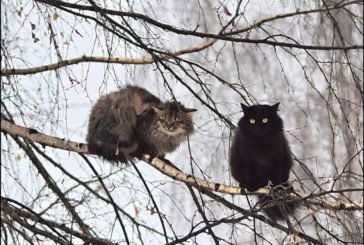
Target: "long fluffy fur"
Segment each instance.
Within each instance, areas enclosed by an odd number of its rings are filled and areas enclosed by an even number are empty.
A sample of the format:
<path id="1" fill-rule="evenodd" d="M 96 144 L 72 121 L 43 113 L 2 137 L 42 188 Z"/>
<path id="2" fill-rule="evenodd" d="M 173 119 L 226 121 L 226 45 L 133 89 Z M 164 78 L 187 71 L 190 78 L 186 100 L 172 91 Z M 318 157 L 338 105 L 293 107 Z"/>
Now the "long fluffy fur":
<path id="1" fill-rule="evenodd" d="M 107 160 L 113 162 L 121 162 L 126 163 L 134 157 L 140 158 L 143 154 L 147 153 L 156 156 L 163 156 L 167 153 L 173 151 L 186 139 L 186 135 L 193 133 L 193 127 L 191 115 L 190 114 L 196 110 L 186 108 L 181 104 L 177 102 L 168 102 L 164 103 L 159 99 L 144 89 L 136 86 L 128 86 L 120 90 L 100 97 L 92 109 L 89 120 L 87 140 L 88 144 L 88 148 L 90 152 L 101 156 Z M 177 135 L 170 135 L 164 131 L 159 119 L 170 114 L 176 114 L 181 122 L 180 126 L 184 131 Z"/>
<path id="2" fill-rule="evenodd" d="M 242 104 L 244 115 L 239 121 L 237 130 L 232 145 L 230 153 L 230 167 L 232 175 L 240 184 L 241 188 L 246 188 L 250 191 L 254 191 L 260 188 L 267 186 L 269 182 L 273 185 L 273 195 L 281 193 L 279 192 L 274 192 L 276 186 L 285 183 L 288 179 L 290 170 L 292 166 L 292 161 L 288 144 L 283 133 L 283 121 L 277 114 L 278 104 L 273 106 L 263 105 L 258 105 L 249 107 Z M 287 216 L 293 214 L 295 208 L 294 204 L 282 205 L 282 200 L 278 201 L 270 196 L 258 196 L 258 200 L 262 207 L 272 205 L 277 203 L 279 205 L 264 209 L 265 213 L 271 218 L 281 220 Z M 263 119 L 268 121 L 262 124 Z M 281 209 L 286 211 L 281 213 Z"/>

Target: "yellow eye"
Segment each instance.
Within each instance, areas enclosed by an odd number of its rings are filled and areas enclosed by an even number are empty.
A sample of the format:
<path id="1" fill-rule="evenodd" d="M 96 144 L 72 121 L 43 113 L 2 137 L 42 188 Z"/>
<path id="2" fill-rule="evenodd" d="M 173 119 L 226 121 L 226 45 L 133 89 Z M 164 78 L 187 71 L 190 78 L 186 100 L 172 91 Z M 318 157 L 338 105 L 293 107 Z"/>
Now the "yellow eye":
<path id="1" fill-rule="evenodd" d="M 268 122 L 268 118 L 263 118 L 262 121 L 263 123 L 267 123 Z"/>
<path id="2" fill-rule="evenodd" d="M 254 119 L 250 119 L 250 123 L 253 124 L 255 123 L 255 120 Z"/>

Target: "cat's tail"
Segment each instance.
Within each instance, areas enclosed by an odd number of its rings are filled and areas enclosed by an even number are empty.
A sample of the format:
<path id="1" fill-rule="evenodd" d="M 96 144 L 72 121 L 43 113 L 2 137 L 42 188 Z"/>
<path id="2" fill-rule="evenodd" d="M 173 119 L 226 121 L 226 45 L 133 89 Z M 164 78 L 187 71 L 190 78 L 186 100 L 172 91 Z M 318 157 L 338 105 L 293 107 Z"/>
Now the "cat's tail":
<path id="1" fill-rule="evenodd" d="M 272 188 L 272 189 L 270 194 L 258 195 L 258 202 L 260 206 L 263 210 L 266 215 L 273 220 L 288 220 L 288 216 L 293 216 L 299 205 L 297 202 L 289 202 L 294 199 L 290 195 L 292 188 L 287 189 L 286 187 L 282 186 L 276 186 Z"/>
<path id="2" fill-rule="evenodd" d="M 120 142 L 118 143 L 113 143 L 101 141 L 94 141 L 92 140 L 88 142 L 88 151 L 93 154 L 95 154 L 101 156 L 106 160 L 113 163 L 122 163 L 126 164 L 133 158 L 132 156 L 134 152 L 138 148 L 138 144 L 135 142 L 131 143 L 127 143 L 121 144 Z"/>

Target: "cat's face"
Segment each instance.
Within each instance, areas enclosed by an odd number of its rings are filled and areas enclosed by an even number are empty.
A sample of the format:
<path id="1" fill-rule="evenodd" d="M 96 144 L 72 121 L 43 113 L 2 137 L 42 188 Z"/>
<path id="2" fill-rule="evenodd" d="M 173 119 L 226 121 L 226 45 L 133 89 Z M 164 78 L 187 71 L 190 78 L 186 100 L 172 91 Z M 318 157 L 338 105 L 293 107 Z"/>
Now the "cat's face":
<path id="1" fill-rule="evenodd" d="M 156 122 L 158 126 L 158 130 L 170 136 L 186 135 L 189 134 L 193 131 L 192 116 L 193 112 L 198 110 L 191 108 L 186 108 L 179 103 L 175 102 L 166 103 L 166 107 L 161 109 L 153 107 L 153 109 L 156 114 Z"/>
<path id="2" fill-rule="evenodd" d="M 267 105 L 258 105 L 248 106 L 241 104 L 242 110 L 243 108 L 244 115 L 239 122 L 239 127 L 243 130 L 257 136 L 261 136 L 276 132 L 282 130 L 283 126 L 281 118 L 277 114 L 279 103 L 271 106 Z"/>

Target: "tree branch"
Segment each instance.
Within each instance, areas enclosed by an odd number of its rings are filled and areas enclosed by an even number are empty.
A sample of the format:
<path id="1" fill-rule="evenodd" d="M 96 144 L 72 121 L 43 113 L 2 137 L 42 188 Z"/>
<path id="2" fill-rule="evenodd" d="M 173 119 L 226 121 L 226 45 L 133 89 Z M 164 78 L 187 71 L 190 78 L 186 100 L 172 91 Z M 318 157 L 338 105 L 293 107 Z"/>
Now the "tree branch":
<path id="1" fill-rule="evenodd" d="M 211 182 L 201 179 L 195 177 L 178 170 L 166 162 L 158 158 L 153 158 L 149 155 L 145 154 L 142 158 L 142 160 L 148 163 L 161 172 L 170 177 L 195 187 L 217 192 L 234 195 L 247 194 L 247 195 L 266 194 L 270 192 L 270 190 L 266 188 L 261 188 L 255 192 L 246 193 L 242 193 L 241 188 L 226 185 L 218 183 Z M 19 136 L 26 139 L 43 145 L 79 153 L 88 153 L 87 145 L 85 144 L 62 139 L 43 134 L 33 129 L 20 126 L 12 123 L 2 118 L 1 121 L 1 130 L 3 133 L 7 133 L 13 136 Z M 296 193 L 292 193 L 292 197 L 297 199 L 293 201 L 300 201 L 304 200 L 309 204 L 317 205 L 326 208 L 337 210 L 346 210 L 350 211 L 363 209 L 363 203 L 353 203 L 329 201 L 319 198 L 320 195 L 311 194 L 307 196 L 303 194 L 295 192 Z M 359 187 L 358 189 L 343 190 L 340 192 L 349 191 L 362 191 Z"/>
<path id="2" fill-rule="evenodd" d="M 238 42 L 261 44 L 266 44 L 276 46 L 304 49 L 323 50 L 338 50 L 359 49 L 363 48 L 363 45 L 343 46 L 325 46 L 305 45 L 281 42 L 269 41 L 266 39 L 254 39 L 238 38 L 230 37 L 230 35 L 235 34 L 242 32 L 241 30 L 236 32 L 236 31 L 229 33 L 229 32 L 222 34 L 202 33 L 202 32 L 179 29 L 172 26 L 157 21 L 147 16 L 138 13 L 119 11 L 112 10 L 101 8 L 97 6 L 88 6 L 69 3 L 53 0 L 35 0 L 38 2 L 44 3 L 55 7 L 59 7 L 59 6 L 78 9 L 79 10 L 85 10 L 92 11 L 104 14 L 114 15 L 123 17 L 124 16 L 131 17 L 137 19 L 141 19 L 147 22 L 163 29 L 169 31 L 173 32 L 177 34 L 189 35 L 204 38 L 211 38 L 219 40 L 223 40 L 227 41 Z M 327 11 L 337 9 L 350 4 L 360 3 L 361 1 L 356 0 L 340 5 L 340 4 L 331 6 L 327 8 L 306 10 L 302 11 L 297 11 L 292 13 L 288 13 L 283 15 L 279 15 L 271 17 L 258 21 L 258 25 L 252 25 L 249 29 L 254 28 L 266 22 L 282 18 L 291 17 L 295 15 L 319 12 Z"/>
<path id="3" fill-rule="evenodd" d="M 88 6 L 52 0 L 35 0 L 38 2 L 50 5 L 56 7 L 63 7 L 90 11 L 124 17 L 131 17 L 135 19 L 140 19 L 165 30 L 180 34 L 189 35 L 204 38 L 209 38 L 207 42 L 197 46 L 183 49 L 169 54 L 162 51 L 160 56 L 153 56 L 141 58 L 110 57 L 92 56 L 83 56 L 74 58 L 51 64 L 29 68 L 23 68 L 1 69 L 0 76 L 21 75 L 27 75 L 56 69 L 67 66 L 85 62 L 111 63 L 122 64 L 131 64 L 138 65 L 151 64 L 157 61 L 171 59 L 178 56 L 189 53 L 198 52 L 211 46 L 218 40 L 249 43 L 262 44 L 292 48 L 296 48 L 310 50 L 342 50 L 346 51 L 352 49 L 363 49 L 364 45 L 341 46 L 327 46 L 303 45 L 295 41 L 295 43 L 290 43 L 267 40 L 272 37 L 267 37 L 263 39 L 247 39 L 231 37 L 233 35 L 249 31 L 271 21 L 303 14 L 322 12 L 343 8 L 348 5 L 361 3 L 357 0 L 322 8 L 312 9 L 293 12 L 278 15 L 262 19 L 249 26 L 232 31 L 225 31 L 227 24 L 218 34 L 204 33 L 176 28 L 172 26 L 157 21 L 147 16 L 138 13 L 119 11 L 101 8 L 97 6 Z"/>
<path id="4" fill-rule="evenodd" d="M 46 219 L 41 217 L 41 215 L 35 212 L 29 208 L 15 201 L 5 197 L 1 197 L 1 210 L 11 218 L 11 220 L 17 221 L 18 223 L 31 230 L 34 231 L 32 227 L 39 223 L 45 225 L 54 229 L 58 229 L 69 235 L 77 237 L 81 239 L 86 242 L 98 242 L 98 244 L 107 245 L 111 245 L 112 243 L 111 241 L 94 237 L 88 234 L 81 233 L 77 231 L 66 226 L 66 224 L 61 224 L 51 220 Z M 32 226 L 28 226 L 24 225 L 30 223 L 25 220 L 30 220 L 36 223 Z M 49 231 L 47 237 L 52 238 L 51 234 Z M 20 205 L 22 207 L 16 207 L 14 204 Z M 46 232 L 39 233 L 43 235 L 47 233 Z M 58 241 L 57 239 L 53 239 L 54 241 Z"/>
<path id="5" fill-rule="evenodd" d="M 191 53 L 198 52 L 209 47 L 214 44 L 217 40 L 209 40 L 202 44 L 193 47 L 182 49 L 170 54 L 159 55 L 157 59 L 156 57 L 134 58 L 113 57 L 91 56 L 83 56 L 61 61 L 56 63 L 36 67 L 28 68 L 24 68 L 0 69 L 0 76 L 23 75 L 28 75 L 46 71 L 55 70 L 67 66 L 86 62 L 105 63 L 127 64 L 142 65 L 151 64 L 157 61 L 172 59 L 178 56 L 185 54 Z"/>

